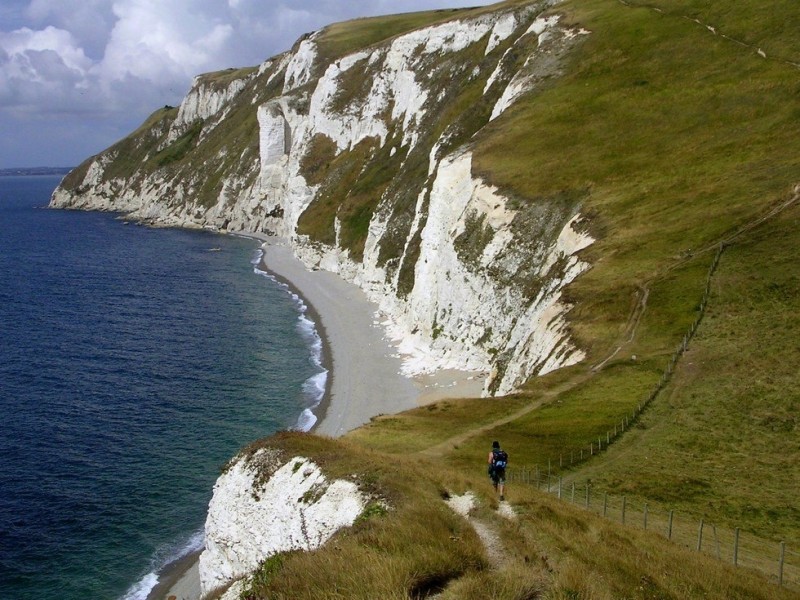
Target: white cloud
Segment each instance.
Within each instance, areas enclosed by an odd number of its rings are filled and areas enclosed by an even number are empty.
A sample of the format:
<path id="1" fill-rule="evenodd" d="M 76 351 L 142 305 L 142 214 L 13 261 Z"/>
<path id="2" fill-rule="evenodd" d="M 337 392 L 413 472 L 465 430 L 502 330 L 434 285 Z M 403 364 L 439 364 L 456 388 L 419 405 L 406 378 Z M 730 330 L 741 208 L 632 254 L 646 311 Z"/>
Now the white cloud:
<path id="1" fill-rule="evenodd" d="M 59 164 L 76 163 L 103 147 L 86 147 L 89 142 L 97 144 L 98 123 L 102 122 L 107 146 L 123 136 L 160 105 L 180 103 L 194 75 L 223 68 L 254 65 L 290 47 L 299 36 L 333 22 L 363 16 L 477 4 L 474 0 L 377 0 L 368 3 L 359 0 L 159 0 L 3 0 L 0 25 L 0 128 L 19 137 L 0 145 L 0 167 L 43 163 L 44 149 L 28 146 L 30 139 L 40 143 L 57 115 L 59 136 L 73 130 L 74 144 L 63 139 L 48 145 L 52 148 L 72 148 L 73 154 L 61 160 L 46 159 Z"/>

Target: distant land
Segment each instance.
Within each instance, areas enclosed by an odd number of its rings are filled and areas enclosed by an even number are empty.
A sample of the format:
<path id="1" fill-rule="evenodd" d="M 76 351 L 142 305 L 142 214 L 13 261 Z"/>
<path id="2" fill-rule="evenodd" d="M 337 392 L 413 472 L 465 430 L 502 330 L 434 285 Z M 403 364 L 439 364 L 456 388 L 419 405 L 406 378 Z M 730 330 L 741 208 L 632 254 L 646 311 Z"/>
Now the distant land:
<path id="1" fill-rule="evenodd" d="M 0 177 L 9 176 L 30 176 L 53 175 L 65 175 L 71 171 L 74 167 L 22 167 L 18 168 L 10 168 L 0 169 Z"/>

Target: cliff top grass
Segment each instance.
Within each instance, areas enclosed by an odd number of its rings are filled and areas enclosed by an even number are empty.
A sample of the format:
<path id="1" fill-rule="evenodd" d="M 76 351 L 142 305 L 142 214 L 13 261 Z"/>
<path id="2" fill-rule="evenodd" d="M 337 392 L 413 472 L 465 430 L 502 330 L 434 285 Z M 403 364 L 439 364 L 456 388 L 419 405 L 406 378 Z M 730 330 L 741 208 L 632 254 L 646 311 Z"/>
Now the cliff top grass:
<path id="1" fill-rule="evenodd" d="M 428 407 L 378 420 L 350 435 L 361 444 L 399 454 L 435 448 L 448 468 L 467 469 L 479 462 L 492 439 L 502 439 L 517 466 L 559 465 L 566 455 L 601 439 L 648 396 L 698 312 L 710 265 L 721 241 L 731 243 L 711 284 L 715 293 L 688 354 L 679 363 L 674 379 L 630 436 L 576 473 L 615 493 L 661 504 L 776 539 L 800 540 L 800 521 L 791 499 L 800 475 L 800 429 L 795 418 L 800 380 L 796 345 L 800 299 L 792 265 L 799 242 L 796 206 L 769 218 L 770 211 L 794 194 L 800 141 L 797 98 L 800 70 L 788 62 L 797 51 L 797 41 L 787 26 L 800 20 L 800 8 L 787 1 L 765 11 L 761 2 L 730 3 L 660 2 L 648 7 L 608 0 L 558 4 L 564 22 L 592 31 L 570 59 L 566 74 L 527 96 L 479 135 L 475 147 L 475 168 L 516 198 L 542 202 L 570 190 L 589 190 L 582 208 L 598 241 L 582 254 L 593 267 L 566 290 L 571 327 L 589 356 L 583 364 L 531 381 L 515 399 L 460 401 L 439 410 Z M 523 412 L 509 421 L 490 427 L 493 411 L 497 420 Z M 701 481 L 703 485 L 684 490 L 685 481 Z"/>
<path id="2" fill-rule="evenodd" d="M 317 551 L 282 553 L 265 561 L 249 588 L 246 598 L 318 598 L 322 597 L 402 599 L 432 597 L 463 600 L 497 598 L 522 600 L 536 598 L 640 598 L 777 599 L 794 597 L 792 592 L 767 583 L 763 576 L 747 569 L 737 569 L 670 543 L 658 534 L 638 531 L 605 520 L 529 487 L 514 488 L 512 520 L 499 514 L 483 470 L 478 474 L 444 468 L 435 461 L 378 453 L 346 440 L 334 440 L 286 432 L 261 443 L 283 450 L 287 456 L 302 455 L 314 459 L 329 477 L 352 477 L 373 493 L 386 498 L 386 511 L 368 507 L 352 528 L 343 529 Z M 470 491 L 477 500 L 468 520 L 446 506 L 445 499 Z"/>
<path id="3" fill-rule="evenodd" d="M 445 9 L 405 13 L 386 16 L 363 18 L 328 25 L 317 39 L 320 55 L 330 61 L 414 30 L 451 20 L 456 17 L 467 16 L 474 13 L 475 9 Z"/>
<path id="4" fill-rule="evenodd" d="M 731 570 L 650 537 L 600 522 L 525 487 L 514 488 L 513 501 L 521 513 L 516 524 L 495 523 L 511 556 L 506 574 L 491 571 L 464 524 L 441 510 L 441 492 L 476 491 L 486 512 L 491 505 L 483 462 L 492 439 L 502 440 L 516 466 L 557 464 L 565 453 L 595 441 L 633 410 L 653 387 L 699 309 L 709 267 L 720 241 L 730 242 L 712 282 L 712 298 L 697 333 L 668 386 L 635 426 L 606 453 L 565 475 L 592 479 L 596 486 L 774 537 L 798 540 L 800 522 L 793 500 L 800 471 L 800 430 L 797 426 L 800 292 L 795 274 L 798 208 L 769 217 L 770 210 L 792 196 L 798 177 L 800 63 L 800 9 L 794 0 L 726 2 L 651 0 L 646 7 L 632 0 L 569 0 L 554 7 L 565 24 L 589 30 L 559 77 L 548 78 L 474 138 L 468 122 L 459 141 L 472 144 L 475 170 L 523 206 L 577 197 L 596 242 L 581 253 L 592 268 L 566 289 L 571 331 L 588 356 L 584 363 L 532 380 L 515 396 L 503 399 L 450 401 L 378 419 L 336 443 L 304 435 L 279 439 L 288 450 L 309 455 L 337 477 L 357 473 L 403 508 L 336 540 L 317 553 L 281 557 L 278 579 L 265 576 L 255 597 L 281 597 L 281 588 L 310 597 L 335 588 L 355 592 L 347 597 L 404 597 L 439 578 L 453 583 L 445 597 L 503 597 L 598 597 L 779 597 L 782 592 L 752 573 Z M 169 168 L 209 172 L 207 200 L 213 202 L 223 174 L 257 161 L 257 125 L 253 112 L 234 111 L 193 164 L 179 156 Z M 339 56 L 453 15 L 436 11 L 331 25 L 319 39 L 325 56 Z M 349 231 L 356 249 L 372 206 L 366 194 L 356 194 L 348 205 Z M 449 107 L 473 107 L 483 85 L 477 80 L 453 94 Z M 142 135 L 126 141 L 125 169 L 144 156 Z M 249 106 L 279 92 L 278 77 L 270 90 L 248 91 L 237 102 Z M 329 235 L 337 202 L 320 207 L 319 236 Z M 411 556 L 430 538 L 415 522 L 433 522 L 430 558 Z M 169 124 L 177 109 L 155 112 L 151 124 Z M 378 163 L 368 170 L 372 183 L 386 184 Z M 392 222 L 404 244 L 402 220 L 408 216 L 399 210 Z M 418 155 L 409 155 L 419 174 L 427 172 Z M 437 134 L 450 123 L 436 122 L 429 130 Z M 509 590 L 517 578 L 525 589 Z M 392 572 L 380 565 L 389 556 Z"/>
<path id="5" fill-rule="evenodd" d="M 517 198 L 544 198 L 569 190 L 591 190 L 582 211 L 592 217 L 597 242 L 583 254 L 594 267 L 569 289 L 570 298 L 581 308 L 570 319 L 581 344 L 594 360 L 611 347 L 627 317 L 635 287 L 657 276 L 689 254 L 715 244 L 783 198 L 797 182 L 796 157 L 800 144 L 796 96 L 800 80 L 798 68 L 777 58 L 762 58 L 755 43 L 769 36 L 776 57 L 794 54 L 797 40 L 788 35 L 771 36 L 799 18 L 796 4 L 784 0 L 750 21 L 763 2 L 736 3 L 736 10 L 731 3 L 661 2 L 669 11 L 610 0 L 561 3 L 556 10 L 565 15 L 563 21 L 592 31 L 571 57 L 565 75 L 532 93 L 485 129 L 476 146 L 475 169 Z M 758 27 L 741 43 L 721 36 L 728 30 L 734 36 Z M 693 19 L 715 28 L 715 33 Z"/>

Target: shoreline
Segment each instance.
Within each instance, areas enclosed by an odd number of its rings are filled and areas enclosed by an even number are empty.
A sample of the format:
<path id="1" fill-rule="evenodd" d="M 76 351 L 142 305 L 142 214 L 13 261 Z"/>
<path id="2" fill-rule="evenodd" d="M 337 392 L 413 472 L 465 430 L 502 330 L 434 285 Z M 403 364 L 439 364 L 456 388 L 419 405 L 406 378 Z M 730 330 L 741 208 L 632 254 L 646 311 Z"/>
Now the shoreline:
<path id="1" fill-rule="evenodd" d="M 389 340 L 377 314 L 378 308 L 359 287 L 342 279 L 338 274 L 321 270 L 309 270 L 295 255 L 287 240 L 251 232 L 231 232 L 231 234 L 261 242 L 262 255 L 254 267 L 284 286 L 299 298 L 322 343 L 321 364 L 327 371 L 325 390 L 319 403 L 312 411 L 317 420 L 308 433 L 338 437 L 368 422 L 374 416 L 401 412 L 447 398 L 480 397 L 486 373 L 442 370 L 409 378 L 401 373 L 402 359 L 395 343 Z M 147 596 L 146 600 L 166 600 L 174 596 L 178 600 L 198 600 L 200 596 L 199 560 L 200 550 L 173 561 L 158 574 L 158 582 Z"/>
<path id="2" fill-rule="evenodd" d="M 254 267 L 259 272 L 272 279 L 281 285 L 286 287 L 289 292 L 297 297 L 304 308 L 301 314 L 311 321 L 315 331 L 321 341 L 320 365 L 326 372 L 325 388 L 318 404 L 308 409 L 317 419 L 307 432 L 313 432 L 323 420 L 328 411 L 334 376 L 331 351 L 328 335 L 319 314 L 313 304 L 307 301 L 300 290 L 286 277 L 271 270 L 265 262 L 265 252 L 263 246 L 266 242 L 262 238 L 249 235 L 237 234 L 241 236 L 262 241 L 262 255 Z"/>

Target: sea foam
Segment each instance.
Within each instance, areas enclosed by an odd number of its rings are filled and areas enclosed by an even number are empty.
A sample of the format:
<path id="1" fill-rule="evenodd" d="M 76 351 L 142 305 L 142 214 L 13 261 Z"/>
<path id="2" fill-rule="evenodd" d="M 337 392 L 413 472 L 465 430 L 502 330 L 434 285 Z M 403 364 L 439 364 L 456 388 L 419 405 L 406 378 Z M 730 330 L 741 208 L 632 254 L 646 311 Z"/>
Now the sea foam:
<path id="1" fill-rule="evenodd" d="M 287 292 L 295 303 L 299 314 L 297 328 L 302 338 L 307 344 L 310 350 L 310 362 L 318 371 L 304 382 L 301 389 L 308 406 L 303 410 L 297 421 L 295 428 L 300 431 L 307 432 L 315 425 L 318 419 L 312 410 L 320 406 L 326 390 L 328 377 L 328 370 L 323 367 L 323 342 L 314 321 L 307 316 L 308 307 L 301 297 L 291 289 L 288 284 L 280 280 L 271 273 L 261 268 L 262 260 L 264 253 L 263 249 L 259 249 L 251 262 L 255 273 L 271 280 Z"/>

